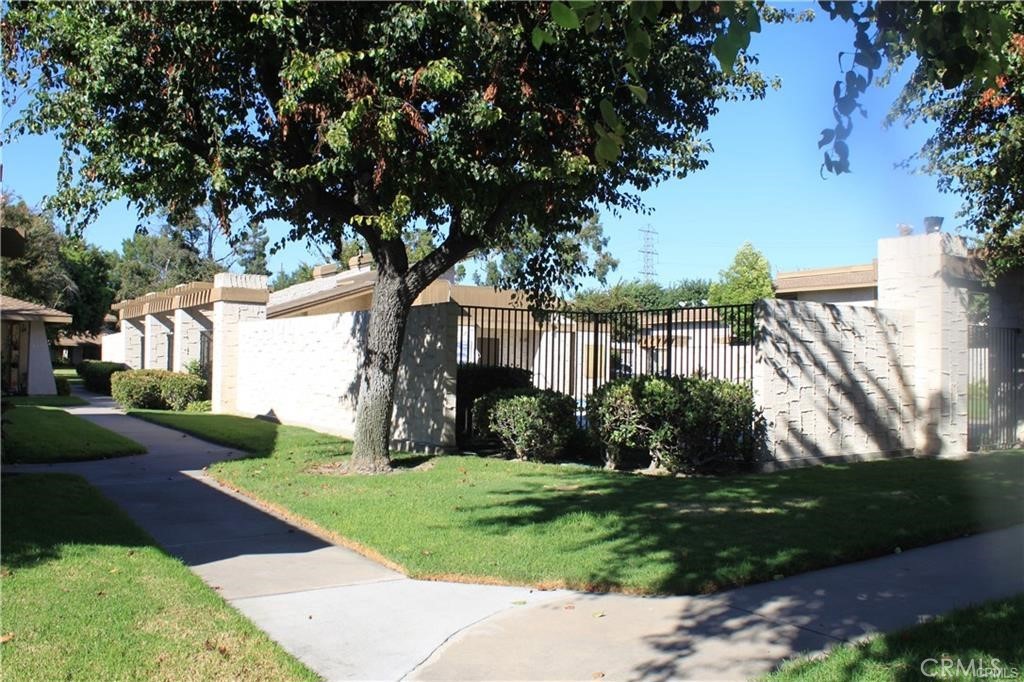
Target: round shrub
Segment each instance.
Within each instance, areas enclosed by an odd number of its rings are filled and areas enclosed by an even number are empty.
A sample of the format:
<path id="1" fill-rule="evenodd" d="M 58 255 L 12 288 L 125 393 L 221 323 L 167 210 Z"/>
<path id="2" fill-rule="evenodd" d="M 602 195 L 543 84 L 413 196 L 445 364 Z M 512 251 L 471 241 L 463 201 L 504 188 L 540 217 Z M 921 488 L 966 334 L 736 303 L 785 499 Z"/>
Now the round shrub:
<path id="1" fill-rule="evenodd" d="M 489 411 L 490 427 L 506 447 L 519 459 L 545 461 L 554 461 L 560 457 L 576 429 L 575 409 L 576 405 L 572 397 L 550 390 L 535 390 L 529 393 L 498 398 Z"/>
<path id="2" fill-rule="evenodd" d="M 611 382 L 591 395 L 588 406 L 588 419 L 591 430 L 606 447 L 606 466 L 618 466 L 629 453 L 645 452 L 652 466 L 674 472 L 713 472 L 749 466 L 760 460 L 766 450 L 766 431 L 764 419 L 754 403 L 750 386 L 718 379 L 698 377 L 665 377 L 643 376 Z"/>
<path id="3" fill-rule="evenodd" d="M 207 391 L 207 381 L 201 377 L 192 374 L 182 373 L 164 372 L 161 378 L 161 397 L 166 404 L 168 409 L 178 411 L 185 410 L 189 403 L 205 400 L 208 396 Z"/>
<path id="4" fill-rule="evenodd" d="M 479 412 L 475 405 L 482 396 L 498 389 L 532 389 L 532 374 L 529 370 L 506 366 L 489 366 L 472 363 L 462 363 L 458 365 L 456 381 L 456 413 L 457 431 L 460 438 L 471 436 L 487 438 L 489 434 L 487 424 L 476 421 L 476 416 Z"/>
<path id="5" fill-rule="evenodd" d="M 133 370 L 113 373 L 111 380 L 111 394 L 115 401 L 126 409 L 168 409 L 161 396 L 160 374 L 164 370 Z"/>
<path id="6" fill-rule="evenodd" d="M 667 379 L 645 375 L 610 382 L 597 389 L 587 400 L 588 428 L 605 447 L 605 467 L 610 468 L 637 467 L 646 465 L 651 459 L 650 452 L 651 440 L 655 427 L 664 426 L 652 417 L 654 411 L 648 401 L 655 397 L 665 398 L 672 391 Z"/>
<path id="7" fill-rule="evenodd" d="M 113 398 L 126 409 L 167 409 L 181 411 L 190 403 L 203 400 L 206 389 L 206 382 L 201 378 L 188 374 L 171 372 L 164 370 L 135 370 L 114 373 L 111 381 Z"/>
<path id="8" fill-rule="evenodd" d="M 490 413 L 495 404 L 500 400 L 518 396 L 534 394 L 539 390 L 531 386 L 518 388 L 500 388 L 491 391 L 475 399 L 472 410 L 473 426 L 474 433 L 478 438 L 491 439 L 498 436 L 492 429 Z"/>
<path id="9" fill-rule="evenodd" d="M 57 395 L 62 396 L 67 396 L 71 394 L 71 388 L 69 380 L 64 377 L 55 377 L 55 380 Z"/>

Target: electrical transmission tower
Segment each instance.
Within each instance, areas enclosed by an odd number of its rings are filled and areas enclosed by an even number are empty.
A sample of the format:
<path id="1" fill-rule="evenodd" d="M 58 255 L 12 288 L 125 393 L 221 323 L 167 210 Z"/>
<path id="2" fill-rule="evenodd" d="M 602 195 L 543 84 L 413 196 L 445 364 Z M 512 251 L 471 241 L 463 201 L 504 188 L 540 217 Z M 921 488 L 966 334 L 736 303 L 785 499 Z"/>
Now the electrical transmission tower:
<path id="1" fill-rule="evenodd" d="M 641 273 L 647 281 L 655 280 L 656 274 L 655 270 L 657 254 L 655 243 L 657 231 L 648 224 L 640 230 L 643 236 L 643 244 L 640 252 L 643 259 L 643 264 Z"/>

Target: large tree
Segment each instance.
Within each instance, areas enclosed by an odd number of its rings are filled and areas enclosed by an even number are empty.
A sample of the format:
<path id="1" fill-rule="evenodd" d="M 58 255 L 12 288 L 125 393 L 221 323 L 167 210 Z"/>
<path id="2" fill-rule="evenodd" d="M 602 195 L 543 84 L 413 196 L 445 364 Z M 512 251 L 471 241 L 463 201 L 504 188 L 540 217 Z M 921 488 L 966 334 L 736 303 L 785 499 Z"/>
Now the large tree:
<path id="1" fill-rule="evenodd" d="M 6 257 L 0 272 L 0 290 L 7 295 L 59 309 L 72 314 L 72 322 L 61 330 L 67 333 L 96 333 L 101 329 L 114 297 L 113 266 L 115 255 L 88 244 L 78 236 L 66 237 L 58 230 L 49 214 L 32 209 L 23 200 L 16 200 L 10 195 L 4 195 L 0 200 L 4 225 L 21 229 L 25 236 L 25 252 L 19 257 Z"/>
<path id="2" fill-rule="evenodd" d="M 594 214 L 586 219 L 577 232 L 560 236 L 553 248 L 559 252 L 559 258 L 562 262 L 573 263 L 574 268 L 582 272 L 588 272 L 603 285 L 609 274 L 618 267 L 619 261 L 607 250 L 609 238 L 605 236 L 598 214 Z M 482 265 L 474 274 L 474 282 L 478 285 L 506 288 L 513 287 L 523 279 L 523 271 L 529 267 L 529 258 L 537 249 L 536 241 L 541 237 L 535 233 L 532 240 L 524 241 L 499 253 L 477 253 L 476 260 Z"/>
<path id="3" fill-rule="evenodd" d="M 774 298 L 774 288 L 769 261 L 765 256 L 747 241 L 738 249 L 730 266 L 720 271 L 718 280 L 710 285 L 708 303 L 713 306 L 750 304 L 762 299 Z"/>
<path id="4" fill-rule="evenodd" d="M 122 242 L 122 252 L 115 265 L 116 279 L 118 283 L 117 300 L 131 299 L 144 294 L 195 281 L 210 281 L 216 273 L 224 269 L 218 262 L 204 258 L 193 249 L 185 239 L 182 231 L 169 224 L 163 226 L 158 234 L 137 233 Z"/>
<path id="5" fill-rule="evenodd" d="M 241 234 L 233 248 L 233 250 L 237 257 L 237 265 L 247 274 L 267 275 L 271 274 L 267 267 L 267 250 L 269 238 L 266 228 L 262 223 L 257 223 Z"/>
<path id="6" fill-rule="evenodd" d="M 889 116 L 889 123 L 927 121 L 935 122 L 935 130 L 916 157 L 908 162 L 939 178 L 939 190 L 958 194 L 964 202 L 958 217 L 963 218 L 966 226 L 980 235 L 984 258 L 991 278 L 1015 268 L 1024 268 L 1024 3 L 1006 3 L 994 9 L 1005 22 L 1003 30 L 1009 37 L 1004 48 L 1006 64 L 990 87 L 979 86 L 977 77 L 969 73 L 965 82 L 947 90 L 940 76 L 920 62 Z"/>
<path id="7" fill-rule="evenodd" d="M 683 14 L 635 4 L 607 4 L 585 40 L 559 40 L 538 51 L 528 38 L 556 6 L 543 3 L 37 3 L 13 4 L 4 24 L 7 76 L 29 93 L 15 129 L 58 132 L 65 149 L 58 206 L 89 211 L 111 196 L 124 195 L 144 213 L 164 207 L 213 205 L 226 225 L 233 210 L 242 209 L 256 220 L 281 219 L 293 225 L 289 236 L 336 246 L 355 232 L 374 256 L 379 276 L 372 303 L 360 383 L 353 465 L 364 472 L 386 470 L 396 374 L 409 308 L 420 291 L 470 252 L 533 245 L 518 284 L 535 299 L 585 273 L 556 247 L 602 205 L 614 210 L 643 208 L 638 194 L 659 182 L 702 168 L 707 145 L 699 138 L 730 84 L 710 56 L 721 25 L 721 7 L 706 2 Z M 648 16 L 648 36 L 639 43 L 623 33 L 619 19 L 639 10 Z M 431 252 L 412 264 L 406 238 L 425 228 L 434 236 Z M 748 72 L 736 76 L 748 96 L 763 95 L 763 81 Z M 615 147 L 615 161 L 598 151 Z"/>

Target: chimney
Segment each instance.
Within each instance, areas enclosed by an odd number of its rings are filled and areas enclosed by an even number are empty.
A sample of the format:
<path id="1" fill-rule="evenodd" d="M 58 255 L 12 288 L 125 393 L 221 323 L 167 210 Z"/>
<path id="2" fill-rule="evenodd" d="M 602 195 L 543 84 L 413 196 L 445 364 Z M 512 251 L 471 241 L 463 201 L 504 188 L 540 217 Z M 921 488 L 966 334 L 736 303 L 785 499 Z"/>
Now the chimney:
<path id="1" fill-rule="evenodd" d="M 349 259 L 348 264 L 349 268 L 354 271 L 365 271 L 370 269 L 374 261 L 372 254 L 361 252 L 356 256 L 354 256 Z"/>
<path id="2" fill-rule="evenodd" d="M 944 218 L 939 216 L 928 216 L 924 218 L 924 226 L 926 235 L 940 232 L 943 224 Z"/>
<path id="3" fill-rule="evenodd" d="M 313 278 L 314 280 L 328 277 L 338 272 L 339 268 L 338 264 L 334 263 L 328 263 L 313 267 Z"/>

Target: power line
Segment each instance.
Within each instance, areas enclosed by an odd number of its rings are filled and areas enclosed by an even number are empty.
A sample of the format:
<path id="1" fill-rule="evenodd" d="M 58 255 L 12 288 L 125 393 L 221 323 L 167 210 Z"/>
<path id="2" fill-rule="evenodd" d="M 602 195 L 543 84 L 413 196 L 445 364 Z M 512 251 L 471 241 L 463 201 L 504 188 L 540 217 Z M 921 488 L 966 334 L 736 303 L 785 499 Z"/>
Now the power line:
<path id="1" fill-rule="evenodd" d="M 655 242 L 657 234 L 656 230 L 649 224 L 639 230 L 643 236 L 643 244 L 640 252 L 642 256 L 643 262 L 641 273 L 646 280 L 651 281 L 656 278 L 656 264 L 657 254 Z"/>

